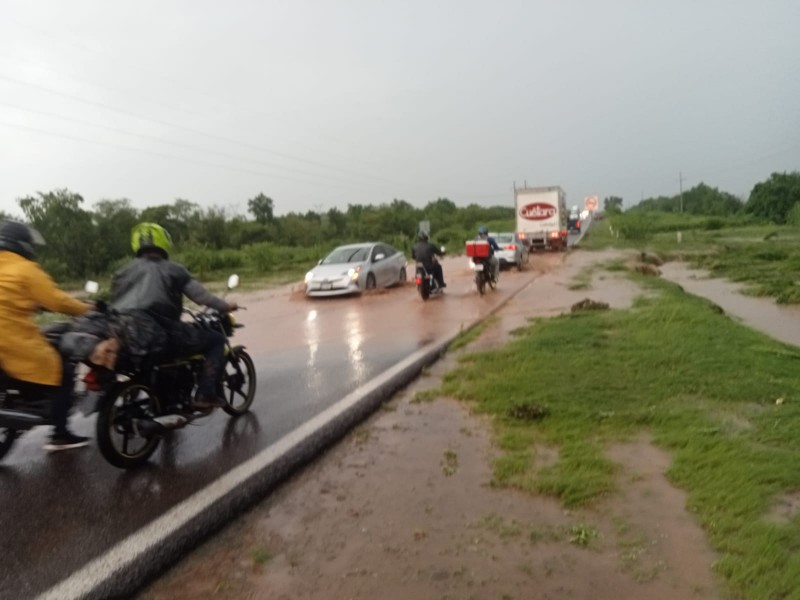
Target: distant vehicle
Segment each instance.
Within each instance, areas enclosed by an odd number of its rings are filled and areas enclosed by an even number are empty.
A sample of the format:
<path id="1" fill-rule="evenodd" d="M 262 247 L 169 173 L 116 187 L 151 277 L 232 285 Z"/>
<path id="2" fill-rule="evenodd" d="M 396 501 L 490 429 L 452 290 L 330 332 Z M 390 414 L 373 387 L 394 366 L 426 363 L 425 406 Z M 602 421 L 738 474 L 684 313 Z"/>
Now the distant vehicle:
<path id="1" fill-rule="evenodd" d="M 391 286 L 404 283 L 407 278 L 407 261 L 403 254 L 388 244 L 381 242 L 368 242 L 337 247 L 305 275 L 306 296 L 329 296 L 361 293 L 365 290 Z"/>
<path id="2" fill-rule="evenodd" d="M 558 185 L 548 187 L 522 188 L 515 188 L 515 204 L 517 225 L 516 229 L 520 236 L 524 236 L 530 250 L 567 250 L 567 221 L 566 194 Z"/>
<path id="3" fill-rule="evenodd" d="M 578 208 L 574 206 L 568 217 L 567 222 L 567 228 L 569 232 L 581 232 L 581 216 L 577 209 Z"/>
<path id="4" fill-rule="evenodd" d="M 519 239 L 516 233 L 511 232 L 509 233 L 489 233 L 489 236 L 494 238 L 501 250 L 495 252 L 495 256 L 498 258 L 501 268 L 515 266 L 517 270 L 521 270 L 523 265 L 527 263 L 529 259 L 529 251 L 527 245 Z"/>

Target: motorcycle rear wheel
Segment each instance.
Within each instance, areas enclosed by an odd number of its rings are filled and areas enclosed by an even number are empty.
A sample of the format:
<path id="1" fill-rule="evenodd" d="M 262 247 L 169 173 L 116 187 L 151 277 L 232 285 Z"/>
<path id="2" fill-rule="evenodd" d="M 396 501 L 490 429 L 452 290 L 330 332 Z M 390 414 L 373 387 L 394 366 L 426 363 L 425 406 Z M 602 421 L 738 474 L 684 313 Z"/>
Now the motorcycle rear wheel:
<path id="1" fill-rule="evenodd" d="M 426 301 L 429 297 L 430 293 L 427 284 L 423 283 L 417 286 L 417 288 L 420 296 L 423 301 Z"/>
<path id="2" fill-rule="evenodd" d="M 136 428 L 133 420 L 153 418 L 159 416 L 161 411 L 159 402 L 149 387 L 143 384 L 131 381 L 123 383 L 111 390 L 103 400 L 99 412 L 96 425 L 97 443 L 102 456 L 112 465 L 124 469 L 133 469 L 145 464 L 158 446 L 161 439 L 157 434 L 143 435 Z"/>
<path id="3" fill-rule="evenodd" d="M 485 280 L 484 276 L 482 272 L 478 272 L 475 277 L 475 281 L 478 291 L 481 296 L 485 294 Z"/>
<path id="4" fill-rule="evenodd" d="M 257 376 L 253 360 L 245 350 L 237 350 L 228 355 L 225 367 L 225 371 L 222 376 L 222 395 L 225 399 L 225 403 L 222 407 L 227 414 L 234 417 L 240 416 L 248 412 L 255 396 Z"/>

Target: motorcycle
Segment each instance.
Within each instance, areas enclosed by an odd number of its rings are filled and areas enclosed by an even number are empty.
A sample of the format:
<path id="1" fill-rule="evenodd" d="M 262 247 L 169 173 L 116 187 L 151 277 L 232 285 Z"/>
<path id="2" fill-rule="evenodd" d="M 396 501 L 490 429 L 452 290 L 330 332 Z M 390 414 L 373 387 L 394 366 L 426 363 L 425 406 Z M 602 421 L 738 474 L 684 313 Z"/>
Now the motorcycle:
<path id="1" fill-rule="evenodd" d="M 495 290 L 497 283 L 493 269 L 488 257 L 484 258 L 475 257 L 471 257 L 470 262 L 470 268 L 475 272 L 474 281 L 477 289 L 480 295 L 484 295 L 487 287 Z"/>
<path id="2" fill-rule="evenodd" d="M 96 425 L 96 440 L 101 453 L 110 464 L 123 469 L 131 469 L 143 465 L 156 450 L 163 436 L 170 431 L 182 428 L 210 412 L 193 409 L 194 393 L 204 368 L 205 360 L 202 354 L 165 361 L 151 366 L 128 367 L 117 371 L 110 381 L 104 381 L 102 372 L 93 368 L 84 380 L 91 391 L 99 392 L 92 401 L 98 414 Z M 199 311 L 183 309 L 193 320 L 195 326 L 218 331 L 226 336 L 225 367 L 217 384 L 217 395 L 225 402 L 220 406 L 228 415 L 235 418 L 247 413 L 255 397 L 256 385 L 256 372 L 253 360 L 242 345 L 232 346 L 230 341 L 235 329 L 243 327 L 230 313 L 221 313 L 215 310 Z M 229 290 L 238 285 L 238 278 L 234 274 L 229 281 Z"/>
<path id="3" fill-rule="evenodd" d="M 427 271 L 422 263 L 418 262 L 416 264 L 415 281 L 418 293 L 424 302 L 431 297 L 435 297 L 442 294 L 444 290 L 439 284 L 437 280 L 433 275 Z"/>
<path id="4" fill-rule="evenodd" d="M 17 439 L 25 432 L 39 426 L 53 425 L 51 400 L 38 386 L 13 379 L 0 370 L 0 460 L 9 452 Z M 50 344 L 58 350 L 62 336 L 70 330 L 70 322 L 56 322 L 41 327 L 40 330 Z M 96 282 L 87 282 L 85 289 L 89 294 L 97 292 Z"/>
<path id="5" fill-rule="evenodd" d="M 194 392 L 205 362 L 201 354 L 152 365 L 122 360 L 113 373 L 92 365 L 82 380 L 84 390 L 75 391 L 75 402 L 86 417 L 97 411 L 96 438 L 101 454 L 111 464 L 120 468 L 129 469 L 143 465 L 156 450 L 164 434 L 172 430 L 181 428 L 210 413 L 192 409 Z M 226 340 L 225 368 L 218 383 L 217 395 L 224 399 L 223 410 L 233 418 L 247 413 L 255 397 L 256 373 L 253 361 L 243 346 L 231 346 L 229 339 L 241 325 L 229 314 L 211 310 L 204 312 L 185 309 L 198 327 L 208 328 L 224 333 Z M 20 433 L 37 426 L 51 424 L 49 400 L 42 398 L 31 398 L 25 387 L 0 373 L 0 458 L 7 453 Z M 54 325 L 43 332 L 56 347 L 61 336 L 70 327 L 68 323 Z M 124 334 L 124 317 L 110 311 L 107 316 L 111 329 Z M 228 290 L 238 286 L 238 276 L 232 275 L 228 282 Z"/>

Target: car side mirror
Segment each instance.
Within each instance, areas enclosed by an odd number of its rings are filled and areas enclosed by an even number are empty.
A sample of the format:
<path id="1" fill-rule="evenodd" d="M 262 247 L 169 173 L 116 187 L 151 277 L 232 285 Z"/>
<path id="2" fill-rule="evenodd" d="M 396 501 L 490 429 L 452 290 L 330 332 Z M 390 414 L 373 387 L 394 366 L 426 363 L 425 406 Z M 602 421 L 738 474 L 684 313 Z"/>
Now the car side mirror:
<path id="1" fill-rule="evenodd" d="M 239 276 L 236 274 L 232 274 L 228 279 L 227 284 L 227 288 L 229 289 L 233 289 L 239 286 L 240 281 L 239 280 Z"/>
<path id="2" fill-rule="evenodd" d="M 386 254 L 380 253 L 374 257 L 374 262 L 377 262 L 384 259 Z"/>

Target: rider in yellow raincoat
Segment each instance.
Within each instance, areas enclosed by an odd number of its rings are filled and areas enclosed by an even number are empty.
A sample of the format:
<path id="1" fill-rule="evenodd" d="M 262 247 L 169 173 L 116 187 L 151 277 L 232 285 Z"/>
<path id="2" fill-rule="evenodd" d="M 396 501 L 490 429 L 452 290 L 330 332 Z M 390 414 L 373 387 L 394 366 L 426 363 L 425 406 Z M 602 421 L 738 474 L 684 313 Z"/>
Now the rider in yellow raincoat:
<path id="1" fill-rule="evenodd" d="M 51 278 L 34 259 L 33 244 L 43 244 L 44 240 L 37 231 L 21 223 L 0 222 L 0 369 L 14 379 L 44 387 L 40 388 L 41 393 L 50 395 L 53 400 L 54 433 L 46 449 L 52 450 L 78 447 L 88 444 L 86 438 L 72 434 L 67 428 L 67 418 L 71 401 L 72 373 L 65 373 L 63 361 L 55 348 L 49 344 L 38 328 L 33 318 L 40 306 L 55 312 L 78 316 L 90 310 L 91 306 L 73 298 L 58 288 Z"/>

